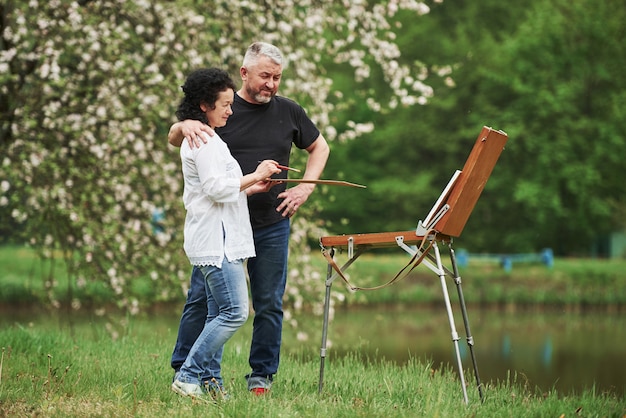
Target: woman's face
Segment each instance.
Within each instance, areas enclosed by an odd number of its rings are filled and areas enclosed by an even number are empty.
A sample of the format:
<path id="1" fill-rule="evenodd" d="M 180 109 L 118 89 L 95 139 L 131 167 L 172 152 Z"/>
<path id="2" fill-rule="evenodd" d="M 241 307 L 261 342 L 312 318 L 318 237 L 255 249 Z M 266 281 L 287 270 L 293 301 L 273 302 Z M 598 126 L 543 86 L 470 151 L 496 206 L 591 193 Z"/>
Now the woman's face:
<path id="1" fill-rule="evenodd" d="M 225 126 L 230 115 L 233 115 L 232 107 L 234 96 L 234 91 L 229 88 L 219 93 L 215 105 L 214 110 L 207 106 L 204 110 L 208 120 L 209 124 L 212 128 L 216 128 Z"/>

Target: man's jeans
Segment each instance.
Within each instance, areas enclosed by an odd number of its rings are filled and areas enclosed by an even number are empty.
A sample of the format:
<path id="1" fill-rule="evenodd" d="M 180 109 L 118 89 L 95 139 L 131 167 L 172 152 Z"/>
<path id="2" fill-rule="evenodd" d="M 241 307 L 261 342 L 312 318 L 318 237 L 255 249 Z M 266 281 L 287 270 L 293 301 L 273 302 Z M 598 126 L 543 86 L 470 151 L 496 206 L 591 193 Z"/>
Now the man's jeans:
<path id="1" fill-rule="evenodd" d="M 205 380 L 205 371 L 209 370 L 220 384 L 218 353 L 221 355 L 224 343 L 247 321 L 249 309 L 247 284 L 242 260 L 232 261 L 224 260 L 220 269 L 214 266 L 201 266 L 197 268 L 203 275 L 205 280 L 208 315 L 202 331 L 191 348 L 187 357 L 180 370 L 178 378 L 181 382 L 202 384 Z"/>
<path id="2" fill-rule="evenodd" d="M 249 361 L 252 371 L 248 376 L 249 388 L 258 387 L 268 387 L 278 368 L 283 318 L 282 301 L 286 283 L 288 245 L 290 229 L 289 220 L 285 219 L 279 223 L 263 228 L 253 230 L 257 257 L 248 259 L 248 270 L 250 278 L 253 308 L 255 312 L 253 336 Z M 204 291 L 204 280 L 199 268 L 193 268 L 190 285 L 180 322 L 177 340 L 172 356 L 171 365 L 174 370 L 178 371 L 202 329 L 208 313 L 206 295 Z M 220 377 L 219 368 L 222 351 L 218 350 L 202 380 Z"/>
<path id="3" fill-rule="evenodd" d="M 286 285 L 287 269 L 288 246 L 290 231 L 289 219 L 285 220 L 264 228 L 259 228 L 254 231 L 255 248 L 257 256 L 248 260 L 248 270 L 250 281 L 252 304 L 255 313 L 253 325 L 253 333 L 249 361 L 252 371 L 248 376 L 248 389 L 259 387 L 268 387 L 278 369 L 282 332 L 283 316 L 282 303 Z"/>

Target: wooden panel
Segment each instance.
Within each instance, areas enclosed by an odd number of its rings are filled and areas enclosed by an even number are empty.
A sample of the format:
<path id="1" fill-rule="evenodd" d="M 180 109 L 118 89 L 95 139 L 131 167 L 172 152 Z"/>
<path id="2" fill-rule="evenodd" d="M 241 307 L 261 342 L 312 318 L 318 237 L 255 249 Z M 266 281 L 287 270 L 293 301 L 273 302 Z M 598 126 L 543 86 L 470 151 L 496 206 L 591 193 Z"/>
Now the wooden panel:
<path id="1" fill-rule="evenodd" d="M 456 180 L 445 202 L 451 207 L 435 226 L 437 241 L 449 241 L 451 237 L 459 237 L 501 153 L 508 138 L 506 133 L 487 127 L 483 127 L 460 174 Z M 376 247 L 390 247 L 398 245 L 395 238 L 402 235 L 404 244 L 411 245 L 420 244 L 424 237 L 417 235 L 415 230 L 406 231 L 371 233 L 320 237 L 320 244 L 324 247 L 347 248 L 351 238 L 354 248 L 363 246 Z"/>
<path id="2" fill-rule="evenodd" d="M 508 138 L 506 133 L 487 127 L 483 127 L 465 164 L 446 202 L 451 207 L 434 228 L 443 234 L 454 237 L 460 236 L 463 229 L 501 153 Z"/>
<path id="3" fill-rule="evenodd" d="M 350 239 L 352 238 L 354 246 L 365 245 L 370 245 L 379 247 L 390 246 L 396 246 L 396 236 L 402 236 L 406 245 L 411 245 L 421 241 L 422 237 L 417 237 L 416 233 L 413 229 L 412 231 L 386 232 L 332 236 L 323 237 L 319 240 L 323 247 L 334 247 L 336 248 L 347 247 Z"/>
<path id="4" fill-rule="evenodd" d="M 415 245 L 421 243 L 423 236 L 417 236 L 415 230 L 408 231 L 386 232 L 331 236 L 321 237 L 320 240 L 321 247 L 347 248 L 351 238 L 355 249 L 360 246 L 368 246 L 374 248 L 379 248 L 397 246 L 396 237 L 402 236 L 404 244 L 411 245 Z M 449 237 L 442 235 L 437 235 L 436 238 L 439 241 L 448 241 Z"/>

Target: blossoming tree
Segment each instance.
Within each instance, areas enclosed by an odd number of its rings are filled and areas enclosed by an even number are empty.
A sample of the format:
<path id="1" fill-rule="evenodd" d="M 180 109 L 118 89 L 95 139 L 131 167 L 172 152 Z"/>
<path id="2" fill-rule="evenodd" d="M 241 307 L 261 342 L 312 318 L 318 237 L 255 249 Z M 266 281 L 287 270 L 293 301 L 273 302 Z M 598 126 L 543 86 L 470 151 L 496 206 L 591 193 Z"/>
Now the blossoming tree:
<path id="1" fill-rule="evenodd" d="M 134 313 L 141 303 L 132 283 L 138 278 L 151 280 L 154 300 L 168 300 L 187 285 L 190 268 L 182 251 L 182 229 L 184 213 L 178 155 L 166 142 L 167 131 L 181 95 L 180 87 L 187 73 L 200 66 L 221 66 L 236 74 L 247 44 L 258 39 L 279 45 L 289 62 L 280 92 L 301 102 L 329 140 L 355 137 L 372 127 L 353 120 L 340 130 L 331 126 L 331 117 L 349 92 L 336 91 L 324 64 L 342 65 L 351 69 L 356 84 L 370 78 L 373 69 L 384 78 L 385 102 L 370 97 L 368 104 L 374 111 L 399 104 L 423 103 L 432 91 L 424 82 L 427 75 L 422 66 L 402 64 L 394 36 L 393 18 L 399 10 L 420 15 L 429 12 L 425 4 L 410 0 L 328 2 L 309 0 L 294 2 L 286 0 L 214 2 L 209 8 L 204 3 L 145 0 L 68 1 L 64 0 L 5 1 L 2 7 L 0 65 L 2 116 L 0 130 L 0 215 L 17 226 L 27 242 L 45 258 L 65 261 L 72 288 L 79 289 L 92 283 L 103 285 L 115 296 L 119 306 Z M 308 266 L 307 236 L 320 236 L 314 224 L 304 211 L 293 224 L 291 285 L 287 298 L 295 308 L 302 306 L 308 292 L 319 290 L 320 274 Z M 157 228 L 150 218 L 157 209 L 166 213 Z M 72 306 L 81 307 L 81 299 L 70 291 Z M 53 291 L 56 281 L 51 276 L 46 284 Z"/>

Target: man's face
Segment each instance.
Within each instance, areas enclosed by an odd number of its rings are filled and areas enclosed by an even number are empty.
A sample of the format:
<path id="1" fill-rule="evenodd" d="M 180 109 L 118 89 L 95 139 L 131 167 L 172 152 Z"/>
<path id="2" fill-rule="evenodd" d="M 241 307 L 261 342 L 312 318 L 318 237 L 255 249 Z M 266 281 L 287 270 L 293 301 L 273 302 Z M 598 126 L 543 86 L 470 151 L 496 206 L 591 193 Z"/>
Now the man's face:
<path id="1" fill-rule="evenodd" d="M 276 94 L 280 84 L 282 73 L 282 66 L 275 63 L 269 58 L 262 56 L 255 65 L 249 68 L 241 67 L 241 73 L 243 84 L 243 88 L 249 101 L 260 104 L 268 103 Z"/>

